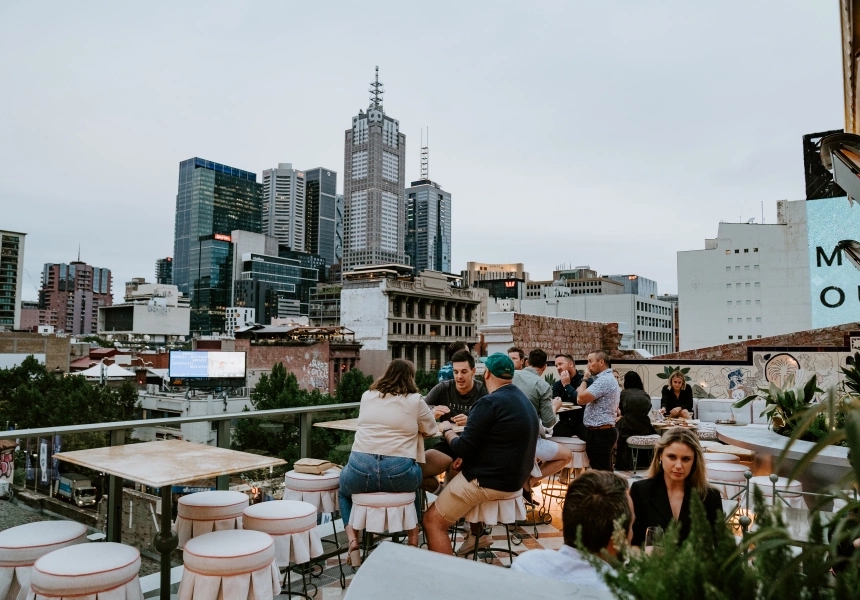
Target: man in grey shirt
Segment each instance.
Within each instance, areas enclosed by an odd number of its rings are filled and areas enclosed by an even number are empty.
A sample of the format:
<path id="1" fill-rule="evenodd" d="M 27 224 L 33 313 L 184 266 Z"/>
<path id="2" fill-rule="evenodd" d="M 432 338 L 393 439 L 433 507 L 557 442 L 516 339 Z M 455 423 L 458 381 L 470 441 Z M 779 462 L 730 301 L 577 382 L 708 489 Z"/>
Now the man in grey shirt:
<path id="1" fill-rule="evenodd" d="M 552 428 L 558 421 L 556 414 L 561 405 L 561 398 L 552 398 L 552 388 L 543 377 L 547 363 L 547 353 L 540 348 L 530 351 L 528 358 L 529 366 L 514 372 L 513 384 L 523 392 L 535 408 L 541 421 L 543 428 L 537 442 L 536 457 L 540 462 L 540 476 L 532 476 L 525 486 L 526 498 L 530 499 L 531 488 L 544 478 L 550 476 L 564 468 L 572 459 L 571 451 L 567 447 L 545 438 L 552 436 Z"/>
<path id="2" fill-rule="evenodd" d="M 601 571 L 612 569 L 607 563 L 597 570 L 576 548 L 577 536 L 581 535 L 582 544 L 589 552 L 604 559 L 617 556 L 618 551 L 612 539 L 616 520 L 627 530 L 627 541 L 631 541 L 634 516 L 632 503 L 627 492 L 628 488 L 627 480 L 621 476 L 603 471 L 586 471 L 571 482 L 566 494 L 562 512 L 562 518 L 564 545 L 558 550 L 531 550 L 522 554 L 513 561 L 512 570 L 536 576 L 578 584 L 583 587 L 608 591 Z"/>
<path id="3" fill-rule="evenodd" d="M 620 387 L 609 365 L 608 353 L 603 350 L 597 350 L 588 354 L 588 362 L 585 378 L 591 375 L 595 377 L 590 386 L 584 378 L 577 391 L 577 403 L 585 406 L 583 418 L 583 423 L 587 430 L 586 452 L 592 469 L 612 471 L 612 453 L 618 438 L 618 431 L 615 424 L 620 398 Z"/>

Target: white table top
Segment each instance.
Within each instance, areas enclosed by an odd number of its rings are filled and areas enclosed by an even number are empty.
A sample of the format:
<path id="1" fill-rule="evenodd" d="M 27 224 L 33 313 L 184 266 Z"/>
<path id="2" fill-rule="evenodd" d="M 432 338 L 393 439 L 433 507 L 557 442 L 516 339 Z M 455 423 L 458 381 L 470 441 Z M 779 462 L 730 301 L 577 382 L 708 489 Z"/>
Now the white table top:
<path id="1" fill-rule="evenodd" d="M 54 458 L 127 479 L 155 488 L 206 478 L 287 464 L 285 460 L 178 440 L 170 440 L 96 448 L 92 449 L 57 453 Z"/>
<path id="2" fill-rule="evenodd" d="M 788 443 L 790 438 L 778 434 L 770 430 L 766 424 L 750 424 L 743 426 L 716 425 L 718 440 L 746 449 L 778 456 Z M 832 465 L 849 468 L 848 455 L 848 447 L 828 446 L 822 450 L 812 463 Z M 791 448 L 787 453 L 787 458 L 794 460 L 801 460 L 815 444 L 809 441 L 799 440 L 792 444 Z"/>

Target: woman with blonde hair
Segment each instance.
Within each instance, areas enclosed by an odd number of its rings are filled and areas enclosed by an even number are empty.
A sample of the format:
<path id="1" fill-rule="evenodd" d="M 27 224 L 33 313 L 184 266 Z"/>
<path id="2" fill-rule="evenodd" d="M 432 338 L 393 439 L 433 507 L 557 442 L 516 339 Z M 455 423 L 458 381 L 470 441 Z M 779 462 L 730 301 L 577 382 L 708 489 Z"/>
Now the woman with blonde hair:
<path id="1" fill-rule="evenodd" d="M 695 433 L 682 427 L 675 427 L 665 432 L 654 448 L 654 453 L 647 479 L 637 481 L 632 484 L 630 494 L 635 514 L 632 545 L 642 545 L 648 527 L 660 527 L 665 530 L 672 521 L 680 522 L 679 542 L 685 540 L 690 531 L 690 498 L 696 493 L 704 505 L 707 518 L 713 528 L 721 520 L 718 514 L 722 511 L 721 494 L 708 484 L 703 452 Z"/>
<path id="2" fill-rule="evenodd" d="M 686 376 L 677 369 L 670 375 L 668 384 L 662 388 L 661 401 L 661 411 L 669 417 L 676 418 L 680 417 L 687 419 L 691 418 L 693 411 L 693 401 L 692 388 L 686 384 Z"/>
<path id="3" fill-rule="evenodd" d="M 357 533 L 349 523 L 352 507 L 351 495 L 359 493 L 384 492 L 415 492 L 423 480 L 420 464 L 424 462 L 424 438 L 437 433 L 437 425 L 433 411 L 424 401 L 415 382 L 415 366 L 407 360 L 396 359 L 391 362 L 386 371 L 361 398 L 356 434 L 349 459 L 340 476 L 339 506 L 349 543 L 349 561 L 355 568 L 361 563 Z M 418 542 L 418 526 L 407 533 L 409 543 L 415 547 Z"/>

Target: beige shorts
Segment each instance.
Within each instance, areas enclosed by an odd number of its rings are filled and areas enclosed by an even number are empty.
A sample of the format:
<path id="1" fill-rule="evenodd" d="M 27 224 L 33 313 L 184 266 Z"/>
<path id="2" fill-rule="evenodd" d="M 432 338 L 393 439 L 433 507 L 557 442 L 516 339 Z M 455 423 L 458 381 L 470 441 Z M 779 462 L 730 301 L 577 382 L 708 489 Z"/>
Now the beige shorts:
<path id="1" fill-rule="evenodd" d="M 446 521 L 453 524 L 468 513 L 470 509 L 486 501 L 496 500 L 510 496 L 511 492 L 506 492 L 480 487 L 478 480 L 467 481 L 463 474 L 459 473 L 445 487 L 434 503 L 437 511 Z"/>

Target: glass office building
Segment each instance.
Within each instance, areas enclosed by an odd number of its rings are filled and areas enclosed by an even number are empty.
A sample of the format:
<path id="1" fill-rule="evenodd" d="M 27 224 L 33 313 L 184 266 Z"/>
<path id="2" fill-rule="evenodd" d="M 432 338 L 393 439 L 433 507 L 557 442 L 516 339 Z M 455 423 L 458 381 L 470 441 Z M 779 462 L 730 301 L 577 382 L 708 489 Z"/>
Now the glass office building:
<path id="1" fill-rule="evenodd" d="M 232 282 L 230 248 L 230 232 L 237 229 L 260 233 L 262 225 L 262 186 L 256 180 L 256 174 L 196 157 L 180 162 L 178 191 L 176 205 L 173 269 L 173 284 L 178 286 L 180 292 L 189 296 L 192 311 L 191 322 L 191 334 L 206 334 L 223 331 L 225 312 Z"/>
<path id="2" fill-rule="evenodd" d="M 406 209 L 407 229 L 405 241 L 405 249 L 416 276 L 426 269 L 444 272 L 451 272 L 451 194 L 443 190 L 437 183 L 424 179 L 412 182 L 410 189 L 406 189 Z"/>
<path id="3" fill-rule="evenodd" d="M 330 266 L 339 261 L 336 250 L 338 237 L 342 239 L 343 220 L 338 218 L 338 197 L 336 193 L 337 173 L 331 170 L 319 167 L 305 171 L 306 201 L 306 223 L 305 227 L 306 237 L 306 252 L 320 256 L 326 261 L 326 265 Z"/>
<path id="4" fill-rule="evenodd" d="M 325 260 L 318 256 L 300 252 L 291 251 L 284 248 L 277 257 L 254 253 L 246 253 L 242 255 L 242 265 L 241 279 L 235 282 L 235 307 L 254 308 L 256 321 L 261 324 L 270 324 L 273 317 L 308 316 L 310 293 L 325 276 Z"/>

